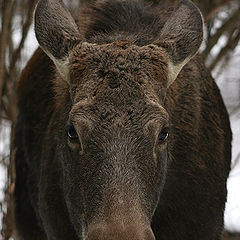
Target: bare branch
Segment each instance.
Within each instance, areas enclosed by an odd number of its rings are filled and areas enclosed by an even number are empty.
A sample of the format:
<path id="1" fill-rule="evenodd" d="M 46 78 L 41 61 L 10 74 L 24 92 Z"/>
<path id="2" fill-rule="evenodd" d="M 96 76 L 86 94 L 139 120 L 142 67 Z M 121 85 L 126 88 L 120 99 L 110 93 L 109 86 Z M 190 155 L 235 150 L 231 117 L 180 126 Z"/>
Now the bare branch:
<path id="1" fill-rule="evenodd" d="M 237 45 L 240 39 L 240 29 L 234 29 L 231 33 L 227 43 L 221 50 L 217 57 L 216 57 L 210 65 L 209 68 L 212 71 L 215 67 L 225 56 L 233 51 Z"/>
<path id="2" fill-rule="evenodd" d="M 23 25 L 22 30 L 22 37 L 20 42 L 16 50 L 14 51 L 11 64 L 10 65 L 10 72 L 11 74 L 11 70 L 16 67 L 16 63 L 19 59 L 22 48 L 23 49 L 26 38 L 29 31 L 30 26 L 31 26 L 33 15 L 34 9 L 38 0 L 31 0 L 33 1 L 29 1 L 29 5 L 27 17 L 26 21 Z"/>
<path id="3" fill-rule="evenodd" d="M 233 26 L 235 26 L 240 20 L 240 6 L 231 17 L 220 27 L 214 35 L 209 37 L 208 43 L 206 48 L 203 53 L 203 54 L 205 61 L 207 57 L 212 49 L 218 41 L 221 36 L 227 31 L 231 30 Z"/>
<path id="4" fill-rule="evenodd" d="M 11 21 L 12 13 L 13 13 L 14 1 L 12 0 L 4 0 L 2 8 L 2 29 L 0 37 L 1 37 L 0 40 L 0 101 L 2 97 L 3 91 L 3 87 L 5 83 L 4 74 L 5 76 L 5 59 L 6 49 L 9 32 L 9 26 Z M 0 102 L 0 111 L 1 109 L 1 101 Z"/>
<path id="5" fill-rule="evenodd" d="M 208 21 L 218 12 L 219 12 L 222 7 L 228 5 L 226 4 L 230 4 L 232 2 L 239 2 L 239 0 L 217 0 L 213 1 L 206 0 L 202 2 L 205 2 L 204 6 L 204 10 L 201 11 L 204 11 L 205 20 Z M 199 0 L 198 0 L 199 2 L 201 1 Z"/>

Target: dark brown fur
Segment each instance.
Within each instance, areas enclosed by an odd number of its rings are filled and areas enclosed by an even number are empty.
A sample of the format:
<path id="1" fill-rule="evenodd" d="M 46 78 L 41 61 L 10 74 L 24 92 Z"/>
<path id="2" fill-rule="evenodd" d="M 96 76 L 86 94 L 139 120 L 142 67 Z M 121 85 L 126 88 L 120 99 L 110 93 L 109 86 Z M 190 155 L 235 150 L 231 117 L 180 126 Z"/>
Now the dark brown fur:
<path id="1" fill-rule="evenodd" d="M 41 49 L 37 50 L 22 73 L 18 89 L 19 112 L 15 136 L 16 160 L 15 214 L 18 231 L 23 240 L 81 240 L 151 240 L 155 238 L 159 240 L 220 240 L 223 226 L 223 215 L 226 197 L 226 181 L 230 167 L 231 149 L 231 134 L 227 112 L 216 84 L 205 67 L 200 56 L 196 56 L 187 63 L 173 83 L 169 79 L 168 61 L 178 64 L 188 56 L 192 57 L 199 44 L 196 33 L 185 33 L 185 46 L 179 39 L 177 29 L 172 29 L 172 38 L 168 34 L 169 28 L 164 25 L 170 16 L 169 25 L 175 25 L 171 6 L 160 5 L 152 6 L 141 1 L 100 1 L 81 10 L 79 20 L 79 34 L 71 21 L 68 26 L 73 26 L 73 30 L 67 29 L 68 37 L 63 34 L 58 42 L 58 30 L 54 28 L 54 41 L 41 30 L 37 36 L 42 47 L 46 51 L 58 61 L 69 55 L 69 75 L 64 79 L 64 71 L 60 70 Z M 73 124 L 80 138 L 80 143 L 72 143 L 67 140 L 67 128 L 68 124 Z M 159 143 L 158 134 L 169 125 L 169 138 L 167 142 Z M 37 28 L 41 28 L 44 19 L 38 9 L 35 15 L 40 18 Z M 47 1 L 56 4 L 54 0 L 41 0 L 42 7 Z M 196 30 L 202 23 L 190 23 Z M 169 43 L 169 38 L 179 40 Z"/>

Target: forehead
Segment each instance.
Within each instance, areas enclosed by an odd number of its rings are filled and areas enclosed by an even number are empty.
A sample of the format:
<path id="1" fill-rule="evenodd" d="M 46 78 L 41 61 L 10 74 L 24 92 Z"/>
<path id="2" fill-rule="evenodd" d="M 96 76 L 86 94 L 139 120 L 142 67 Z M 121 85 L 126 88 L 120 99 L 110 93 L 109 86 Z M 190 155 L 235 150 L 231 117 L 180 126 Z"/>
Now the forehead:
<path id="1" fill-rule="evenodd" d="M 139 101 L 145 101 L 148 99 L 152 101 L 160 101 L 161 94 L 166 87 L 167 79 L 167 67 L 166 63 L 167 61 L 163 51 L 155 45 L 151 45 L 140 47 L 133 45 L 129 42 L 125 41 L 120 41 L 109 44 L 99 45 L 87 43 L 84 43 L 75 48 L 70 57 L 70 84 L 73 90 L 74 102 L 84 101 L 88 100 L 92 102 L 97 100 L 98 104 L 108 104 L 122 106 L 126 104 L 132 104 Z"/>
<path id="2" fill-rule="evenodd" d="M 143 67 L 146 67 L 145 71 L 150 70 L 150 68 L 155 69 L 159 71 L 163 70 L 165 64 L 167 60 L 165 55 L 162 49 L 153 44 L 141 47 L 134 45 L 127 41 L 118 41 L 113 43 L 100 45 L 88 43 L 83 43 L 75 48 L 71 56 L 72 60 L 71 65 L 73 70 L 77 70 L 81 66 L 87 68 L 84 70 L 91 70 L 91 74 L 96 72 L 93 70 L 101 70 L 110 71 L 114 69 L 122 72 L 135 71 L 135 72 L 143 70 Z"/>

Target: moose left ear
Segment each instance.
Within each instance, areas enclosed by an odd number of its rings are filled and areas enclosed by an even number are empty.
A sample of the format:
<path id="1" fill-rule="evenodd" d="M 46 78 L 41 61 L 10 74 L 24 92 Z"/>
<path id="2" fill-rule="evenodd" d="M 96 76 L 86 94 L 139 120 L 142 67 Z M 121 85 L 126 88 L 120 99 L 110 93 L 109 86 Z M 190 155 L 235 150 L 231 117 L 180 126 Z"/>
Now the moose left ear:
<path id="1" fill-rule="evenodd" d="M 70 13 L 67 9 L 62 0 L 39 0 L 35 13 L 35 33 L 40 46 L 53 61 L 62 77 L 65 79 L 68 71 L 68 67 L 69 55 L 74 46 L 80 43 L 82 39 L 79 32 L 78 27 Z"/>
<path id="2" fill-rule="evenodd" d="M 163 27 L 159 37 L 155 44 L 165 49 L 169 57 L 169 77 L 168 86 L 170 86 L 177 77 L 177 76 L 183 67 L 197 52 L 203 40 L 203 19 L 199 9 L 189 0 L 182 0 L 177 6 Z"/>

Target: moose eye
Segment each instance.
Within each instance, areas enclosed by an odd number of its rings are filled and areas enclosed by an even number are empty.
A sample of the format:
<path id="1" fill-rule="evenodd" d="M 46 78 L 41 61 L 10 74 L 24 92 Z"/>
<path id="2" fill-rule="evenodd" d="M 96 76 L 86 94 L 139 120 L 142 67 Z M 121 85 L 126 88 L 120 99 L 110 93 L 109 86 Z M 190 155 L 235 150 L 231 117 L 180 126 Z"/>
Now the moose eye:
<path id="1" fill-rule="evenodd" d="M 67 131 L 68 137 L 71 142 L 75 142 L 79 141 L 78 135 L 74 127 L 72 125 L 68 127 Z"/>
<path id="2" fill-rule="evenodd" d="M 167 128 L 163 128 L 158 137 L 158 140 L 160 144 L 165 142 L 167 139 L 169 135 L 168 130 Z"/>

